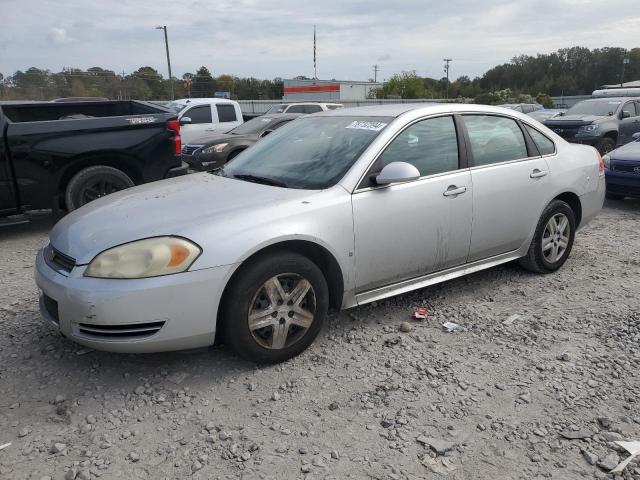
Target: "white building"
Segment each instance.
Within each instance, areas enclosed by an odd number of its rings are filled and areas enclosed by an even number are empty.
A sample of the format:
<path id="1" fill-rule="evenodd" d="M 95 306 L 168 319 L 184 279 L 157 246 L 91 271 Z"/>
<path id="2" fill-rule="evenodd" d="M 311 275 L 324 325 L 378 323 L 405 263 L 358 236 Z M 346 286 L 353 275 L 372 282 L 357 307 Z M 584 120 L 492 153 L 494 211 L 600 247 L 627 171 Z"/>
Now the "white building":
<path id="1" fill-rule="evenodd" d="M 367 99 L 370 91 L 377 88 L 381 87 L 383 83 L 349 81 L 327 80 L 306 80 L 284 79 L 284 93 L 282 100 L 286 102 L 312 101 L 325 102 L 356 101 Z"/>

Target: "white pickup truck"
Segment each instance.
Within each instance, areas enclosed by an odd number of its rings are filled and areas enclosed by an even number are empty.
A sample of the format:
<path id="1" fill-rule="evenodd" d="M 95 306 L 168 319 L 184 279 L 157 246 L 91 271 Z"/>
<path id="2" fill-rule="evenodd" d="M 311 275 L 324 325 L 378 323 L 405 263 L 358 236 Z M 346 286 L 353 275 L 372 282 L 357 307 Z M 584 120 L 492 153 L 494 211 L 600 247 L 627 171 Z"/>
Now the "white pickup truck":
<path id="1" fill-rule="evenodd" d="M 180 132 L 183 144 L 188 144 L 192 140 L 212 132 L 225 133 L 238 126 L 243 123 L 243 117 L 242 112 L 238 103 L 231 100 L 219 98 L 192 98 L 190 99 L 181 99 L 170 102 L 167 106 L 177 112 L 181 127 Z"/>

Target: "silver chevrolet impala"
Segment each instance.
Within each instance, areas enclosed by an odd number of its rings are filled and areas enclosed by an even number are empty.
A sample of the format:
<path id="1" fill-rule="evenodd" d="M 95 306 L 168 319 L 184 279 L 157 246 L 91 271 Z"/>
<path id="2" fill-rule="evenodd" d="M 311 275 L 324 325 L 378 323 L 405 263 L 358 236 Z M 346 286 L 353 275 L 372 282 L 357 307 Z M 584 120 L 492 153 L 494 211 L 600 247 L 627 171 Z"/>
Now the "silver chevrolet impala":
<path id="1" fill-rule="evenodd" d="M 255 362 L 279 362 L 302 352 L 317 337 L 329 308 L 349 308 L 518 259 L 523 268 L 546 274 L 561 268 L 571 251 L 576 231 L 593 219 L 602 207 L 605 192 L 604 167 L 598 152 L 590 147 L 568 143 L 531 118 L 512 110 L 484 106 L 431 104 L 377 106 L 337 110 L 305 117 L 277 130 L 219 170 L 140 186 L 98 200 L 66 216 L 54 228 L 47 243 L 37 255 L 36 272 L 42 316 L 64 335 L 88 347 L 118 352 L 152 352 L 209 346 L 218 338 Z"/>

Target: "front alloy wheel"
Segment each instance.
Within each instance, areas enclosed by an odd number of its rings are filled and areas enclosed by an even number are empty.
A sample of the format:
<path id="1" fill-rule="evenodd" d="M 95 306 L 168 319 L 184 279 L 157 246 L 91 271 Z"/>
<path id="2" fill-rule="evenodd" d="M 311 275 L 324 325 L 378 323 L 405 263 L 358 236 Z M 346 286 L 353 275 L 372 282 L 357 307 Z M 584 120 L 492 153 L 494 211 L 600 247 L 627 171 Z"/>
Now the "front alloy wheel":
<path id="1" fill-rule="evenodd" d="M 262 285 L 254 297 L 248 315 L 248 326 L 255 341 L 264 348 L 273 349 L 282 349 L 291 346 L 301 339 L 313 323 L 316 309 L 316 300 L 315 293 L 309 281 L 297 274 L 286 273 L 273 276 Z"/>
<path id="2" fill-rule="evenodd" d="M 242 265 L 227 288 L 223 301 L 218 327 L 225 342 L 244 358 L 259 363 L 273 363 L 280 362 L 299 354 L 311 344 L 320 331 L 328 309 L 329 298 L 327 282 L 320 268 L 307 257 L 297 253 L 281 251 L 262 255 Z"/>

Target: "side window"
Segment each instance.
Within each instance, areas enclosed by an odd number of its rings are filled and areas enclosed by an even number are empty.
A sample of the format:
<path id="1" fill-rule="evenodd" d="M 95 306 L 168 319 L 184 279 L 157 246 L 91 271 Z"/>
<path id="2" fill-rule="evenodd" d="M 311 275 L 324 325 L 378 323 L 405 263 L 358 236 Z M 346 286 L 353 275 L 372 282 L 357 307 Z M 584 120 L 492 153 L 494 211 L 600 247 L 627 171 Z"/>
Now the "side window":
<path id="1" fill-rule="evenodd" d="M 318 105 L 305 105 L 304 108 L 304 113 L 310 114 L 315 113 L 322 111 L 322 108 Z"/>
<path id="2" fill-rule="evenodd" d="M 530 126 L 525 124 L 525 127 L 532 138 L 538 149 L 541 155 L 549 155 L 555 153 L 555 146 L 554 142 L 537 130 Z"/>
<path id="3" fill-rule="evenodd" d="M 187 111 L 183 116 L 191 118 L 191 123 L 194 124 L 212 123 L 211 109 L 210 105 L 203 105 L 199 106 L 196 106 Z"/>
<path id="4" fill-rule="evenodd" d="M 623 111 L 628 111 L 630 115 L 630 117 L 634 117 L 638 115 L 637 114 L 635 102 L 627 102 L 623 107 Z"/>
<path id="5" fill-rule="evenodd" d="M 470 140 L 475 166 L 480 166 L 520 159 L 528 157 L 524 136 L 517 123 L 512 119 L 498 116 L 482 115 L 465 115 L 464 119 Z"/>
<path id="6" fill-rule="evenodd" d="M 285 111 L 288 113 L 305 113 L 304 109 L 304 105 L 292 105 Z"/>
<path id="7" fill-rule="evenodd" d="M 452 116 L 446 116 L 423 120 L 410 126 L 403 131 L 389 144 L 376 163 L 376 169 L 380 169 L 390 163 L 397 161 L 407 162 L 415 166 L 423 176 L 457 170 L 459 163 L 457 137 L 454 122 Z"/>
<path id="8" fill-rule="evenodd" d="M 220 105 L 216 105 L 218 116 L 219 122 L 235 122 L 237 119 L 234 105 L 226 105 L 222 104 Z"/>

